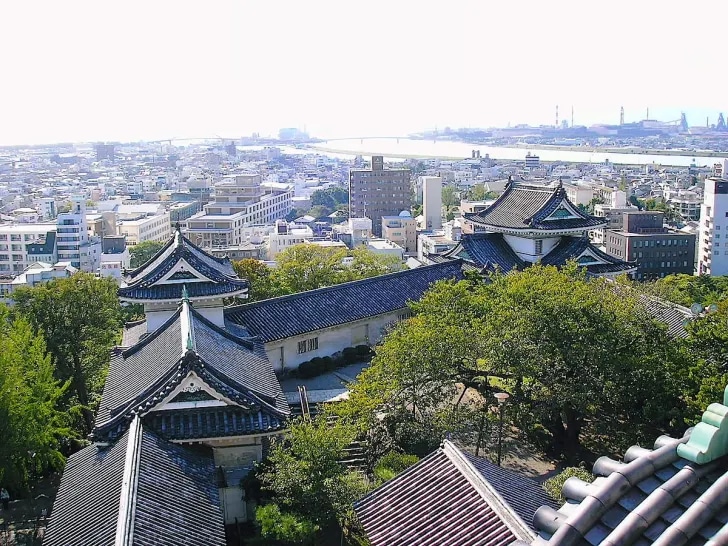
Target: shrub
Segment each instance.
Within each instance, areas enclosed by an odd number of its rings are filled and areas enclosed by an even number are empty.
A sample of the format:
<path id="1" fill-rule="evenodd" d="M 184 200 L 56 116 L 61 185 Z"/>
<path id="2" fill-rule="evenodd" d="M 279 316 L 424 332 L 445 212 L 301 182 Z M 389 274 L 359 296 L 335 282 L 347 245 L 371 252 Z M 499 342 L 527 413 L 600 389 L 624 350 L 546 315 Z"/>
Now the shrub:
<path id="1" fill-rule="evenodd" d="M 347 364 L 352 364 L 358 361 L 359 357 L 357 349 L 353 347 L 346 347 L 342 352 L 343 358 Z"/>
<path id="2" fill-rule="evenodd" d="M 336 369 L 336 365 L 334 360 L 330 356 L 326 356 L 321 358 L 321 363 L 323 371 L 326 372 Z"/>
<path id="3" fill-rule="evenodd" d="M 380 458 L 374 468 L 374 475 L 379 484 L 391 479 L 409 467 L 418 462 L 419 458 L 415 455 L 406 454 L 393 451 Z"/>
<path id="4" fill-rule="evenodd" d="M 269 504 L 256 508 L 256 522 L 260 529 L 261 536 L 264 538 L 281 541 L 287 544 L 312 544 L 318 528 L 315 524 L 308 520 L 290 513 L 282 512 L 280 508 L 277 504 Z"/>
<path id="5" fill-rule="evenodd" d="M 357 352 L 358 356 L 362 357 L 366 357 L 371 356 L 372 352 L 371 348 L 367 345 L 362 344 L 355 347 L 355 349 Z"/>
<path id="6" fill-rule="evenodd" d="M 562 489 L 566 480 L 571 477 L 577 477 L 585 481 L 590 483 L 593 481 L 594 477 L 589 471 L 582 467 L 566 467 L 563 471 L 544 482 L 543 486 L 546 491 L 551 497 L 560 502 L 565 502 L 566 499 L 562 496 Z"/>

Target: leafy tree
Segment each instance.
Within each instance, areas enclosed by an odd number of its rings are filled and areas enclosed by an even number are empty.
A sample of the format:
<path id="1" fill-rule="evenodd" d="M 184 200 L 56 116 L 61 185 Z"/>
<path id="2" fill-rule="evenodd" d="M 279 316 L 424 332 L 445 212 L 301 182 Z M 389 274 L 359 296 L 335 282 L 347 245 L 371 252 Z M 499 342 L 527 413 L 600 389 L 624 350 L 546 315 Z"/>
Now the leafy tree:
<path id="1" fill-rule="evenodd" d="M 349 201 L 349 194 L 346 188 L 336 186 L 314 191 L 311 196 L 311 203 L 313 207 L 319 205 L 331 209 L 336 209 L 338 205 L 346 205 Z"/>
<path id="2" fill-rule="evenodd" d="M 305 215 L 306 215 L 307 211 L 303 209 L 297 208 L 295 208 L 285 215 L 285 220 L 289 222 L 293 222 L 296 219 Z"/>
<path id="3" fill-rule="evenodd" d="M 313 544 L 316 533 L 320 530 L 319 526 L 304 518 L 288 512 L 282 512 L 280 507 L 274 503 L 258 507 L 255 512 L 257 525 L 263 538 L 275 540 L 288 544 L 295 544 L 302 545 Z"/>
<path id="4" fill-rule="evenodd" d="M 444 206 L 448 209 L 451 207 L 457 206 L 459 203 L 459 197 L 456 189 L 454 186 L 446 185 L 442 187 L 442 202 Z"/>
<path id="5" fill-rule="evenodd" d="M 271 268 L 264 263 L 258 260 L 249 258 L 231 262 L 236 273 L 241 278 L 246 279 L 251 283 L 246 302 L 254 302 L 285 294 L 276 283 L 276 279 Z"/>
<path id="6" fill-rule="evenodd" d="M 320 205 L 316 205 L 309 210 L 307 214 L 317 219 L 326 217 L 332 213 L 332 208 Z"/>
<path id="7" fill-rule="evenodd" d="M 718 303 L 728 299 L 728 277 L 717 277 L 706 275 L 695 276 L 686 274 L 674 274 L 657 280 L 651 287 L 653 292 L 658 296 L 683 306 L 689 307 L 696 302 L 705 306 Z"/>
<path id="8" fill-rule="evenodd" d="M 415 455 L 404 454 L 394 451 L 390 452 L 379 460 L 374 468 L 374 475 L 379 483 L 383 483 L 393 478 L 411 466 L 418 462 L 419 458 Z"/>
<path id="9" fill-rule="evenodd" d="M 550 450 L 571 460 L 581 459 L 584 437 L 607 444 L 598 449 L 620 449 L 644 437 L 652 437 L 657 430 L 682 429 L 686 410 L 683 394 L 687 391 L 686 352 L 667 335 L 667 328 L 649 315 L 637 292 L 601 279 L 588 279 L 584 271 L 573 264 L 562 269 L 535 265 L 520 273 L 492 275 L 487 282 L 439 282 L 411 307 L 416 316 L 398 325 L 378 348 L 371 367 L 361 373 L 348 398 L 336 411 L 365 431 L 380 422 L 389 427 L 394 442 L 409 452 L 421 453 L 419 446 L 436 445 L 445 430 L 472 434 L 482 413 L 468 411 L 455 400 L 456 382 L 479 389 L 487 408 L 495 388 L 511 392 L 511 413 L 522 429 Z"/>
<path id="10" fill-rule="evenodd" d="M 344 248 L 323 247 L 309 244 L 292 245 L 277 256 L 277 267 L 271 270 L 272 284 L 277 294 L 291 294 L 370 277 L 393 271 L 401 267 L 400 261 L 389 256 L 381 256 L 364 249 L 356 249 L 351 252 Z M 353 261 L 348 265 L 343 262 L 346 257 L 353 257 Z"/>
<path id="11" fill-rule="evenodd" d="M 562 503 L 566 501 L 562 494 L 563 485 L 570 477 L 576 477 L 590 484 L 594 480 L 594 476 L 586 468 L 580 467 L 567 467 L 561 472 L 545 481 L 543 486 L 547 493 L 555 500 Z"/>
<path id="12" fill-rule="evenodd" d="M 70 277 L 55 279 L 45 284 L 16 291 L 14 297 L 18 313 L 27 319 L 36 331 L 43 335 L 55 369 L 56 378 L 69 384 L 67 405 L 80 405 L 83 417 L 82 431 L 89 432 L 93 424 L 93 406 L 98 400 L 105 376 L 111 348 L 118 339 L 120 326 L 120 308 L 117 297 L 117 284 L 110 278 L 99 279 L 88 273 L 78 273 Z"/>
<path id="13" fill-rule="evenodd" d="M 165 244 L 164 242 L 154 241 L 145 241 L 129 247 L 130 261 L 130 268 L 136 268 L 148 262 Z"/>
<path id="14" fill-rule="evenodd" d="M 41 475 L 45 472 L 62 468 L 64 459 L 61 453 L 61 442 L 70 433 L 66 426 L 66 416 L 56 408 L 65 388 L 53 376 L 53 368 L 42 337 L 34 333 L 25 319 L 19 318 L 11 322 L 6 308 L 2 306 L 0 310 L 0 439 L 0 483 L 8 484 L 9 489 L 17 491 L 22 490 L 32 477 Z"/>
<path id="15" fill-rule="evenodd" d="M 273 493 L 273 502 L 280 507 L 279 512 L 283 518 L 285 514 L 292 514 L 295 521 L 309 522 L 322 528 L 334 524 L 339 524 L 347 530 L 356 527 L 352 504 L 369 490 L 369 486 L 360 473 L 347 470 L 341 462 L 345 456 L 345 449 L 355 438 L 354 428 L 339 423 L 332 425 L 321 415 L 311 421 L 297 421 L 292 424 L 284 440 L 274 443 L 269 457 L 260 474 L 263 487 Z"/>
<path id="16" fill-rule="evenodd" d="M 479 183 L 472 186 L 469 192 L 468 198 L 473 201 L 483 201 L 491 199 L 494 199 L 498 197 L 498 193 L 491 191 L 486 191 L 484 183 Z"/>

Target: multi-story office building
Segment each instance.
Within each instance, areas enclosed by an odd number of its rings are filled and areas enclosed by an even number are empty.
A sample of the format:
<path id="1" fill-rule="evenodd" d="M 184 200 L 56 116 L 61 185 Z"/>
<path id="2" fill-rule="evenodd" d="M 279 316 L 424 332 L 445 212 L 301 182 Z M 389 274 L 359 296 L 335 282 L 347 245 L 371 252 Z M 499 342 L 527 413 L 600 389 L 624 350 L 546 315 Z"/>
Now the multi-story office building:
<path id="1" fill-rule="evenodd" d="M 427 230 L 438 230 L 442 228 L 442 179 L 438 176 L 421 176 L 423 195 L 423 208 L 424 224 L 423 228 Z"/>
<path id="2" fill-rule="evenodd" d="M 140 215 L 135 218 L 122 220 L 118 221 L 118 234 L 126 236 L 126 244 L 132 246 L 147 241 L 156 241 L 163 242 L 168 240 L 171 236 L 170 212 L 165 212 L 161 214 L 147 215 Z"/>
<path id="3" fill-rule="evenodd" d="M 634 277 L 639 280 L 649 280 L 663 277 L 670 274 L 692 274 L 695 249 L 695 235 L 671 229 L 664 226 L 664 213 L 656 211 L 636 211 L 623 213 L 623 230 L 605 230 L 604 236 L 607 253 L 623 260 L 635 262 L 639 265 Z"/>
<path id="4" fill-rule="evenodd" d="M 728 178 L 707 178 L 705 182 L 703 203 L 701 208 L 699 246 L 698 273 L 716 276 L 728 275 Z"/>
<path id="5" fill-rule="evenodd" d="M 417 251 L 417 220 L 407 213 L 405 216 L 403 211 L 400 216 L 386 216 L 382 217 L 382 237 L 385 239 L 397 244 L 403 248 L 407 254 L 415 254 Z"/>
<path id="6" fill-rule="evenodd" d="M 223 181 L 215 186 L 214 200 L 204 206 L 204 211 L 190 217 L 186 222 L 185 235 L 196 244 L 206 248 L 210 248 L 239 245 L 244 242 L 243 235 L 244 228 L 253 224 L 267 224 L 284 217 L 291 209 L 292 190 L 288 187 L 282 188 L 262 187 L 260 174 L 240 174 L 226 177 Z"/>
<path id="7" fill-rule="evenodd" d="M 412 192 L 410 184 L 410 169 L 384 169 L 383 156 L 372 156 L 372 169 L 351 169 L 349 175 L 350 217 L 367 217 L 372 220 L 373 232 L 378 237 L 382 237 L 382 216 L 397 216 L 402 211 L 411 209 Z"/>
<path id="8" fill-rule="evenodd" d="M 608 222 L 606 226 L 602 226 L 594 228 L 589 231 L 589 235 L 591 242 L 597 245 L 604 245 L 604 236 L 605 230 L 621 231 L 623 227 L 624 212 L 634 212 L 638 211 L 638 207 L 630 206 L 613 207 L 603 204 L 596 204 L 594 207 L 594 216 L 600 218 L 606 218 Z"/>

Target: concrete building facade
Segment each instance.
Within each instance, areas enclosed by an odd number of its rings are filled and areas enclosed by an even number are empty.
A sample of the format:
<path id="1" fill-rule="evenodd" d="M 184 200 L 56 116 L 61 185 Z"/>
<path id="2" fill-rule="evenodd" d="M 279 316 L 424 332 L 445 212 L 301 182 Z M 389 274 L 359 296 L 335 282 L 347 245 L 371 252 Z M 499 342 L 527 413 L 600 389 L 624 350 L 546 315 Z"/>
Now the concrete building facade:
<path id="1" fill-rule="evenodd" d="M 698 268 L 698 274 L 704 274 L 716 276 L 728 275 L 728 178 L 707 178 L 705 182 L 704 196 L 701 208 Z"/>
<path id="2" fill-rule="evenodd" d="M 416 219 L 409 215 L 405 216 L 399 216 L 386 216 L 382 217 L 382 237 L 385 239 L 397 244 L 405 249 L 405 253 L 414 255 L 417 251 L 417 224 Z"/>
<path id="3" fill-rule="evenodd" d="M 425 222 L 424 228 L 427 230 L 438 230 L 442 228 L 442 179 L 438 176 L 421 176 L 423 192 L 423 214 Z"/>
<path id="4" fill-rule="evenodd" d="M 605 243 L 607 253 L 621 259 L 636 262 L 639 267 L 634 275 L 637 280 L 650 280 L 660 278 L 670 274 L 693 274 L 695 244 L 695 235 L 671 229 L 664 226 L 664 213 L 656 211 L 638 211 L 624 213 L 623 226 L 622 230 L 605 230 Z"/>
<path id="5" fill-rule="evenodd" d="M 372 169 L 351 169 L 349 175 L 350 217 L 367 217 L 372 220 L 373 232 L 378 237 L 382 237 L 382 216 L 397 216 L 402 211 L 411 209 L 410 169 L 384 169 L 383 156 L 372 156 Z"/>

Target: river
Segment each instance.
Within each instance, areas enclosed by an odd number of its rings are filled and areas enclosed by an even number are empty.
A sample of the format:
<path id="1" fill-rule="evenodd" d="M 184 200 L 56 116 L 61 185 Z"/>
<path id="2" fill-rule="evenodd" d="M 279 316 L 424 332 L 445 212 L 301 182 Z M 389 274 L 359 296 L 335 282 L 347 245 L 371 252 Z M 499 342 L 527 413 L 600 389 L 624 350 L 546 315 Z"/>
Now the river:
<path id="1" fill-rule="evenodd" d="M 607 160 L 614 164 L 635 165 L 690 166 L 695 161 L 698 166 L 712 165 L 722 160 L 718 158 L 706 156 L 657 155 L 633 153 L 599 152 L 572 150 L 559 150 L 540 148 L 536 145 L 526 148 L 495 147 L 461 142 L 387 138 L 366 138 L 362 139 L 333 140 L 315 144 L 308 147 L 313 151 L 330 155 L 383 155 L 389 158 L 438 158 L 457 159 L 470 158 L 473 150 L 479 150 L 482 158 L 488 154 L 492 159 L 509 160 L 523 160 L 527 152 L 538 155 L 542 161 L 555 161 L 577 163 L 603 163 Z M 303 150 L 297 149 L 298 154 Z"/>

